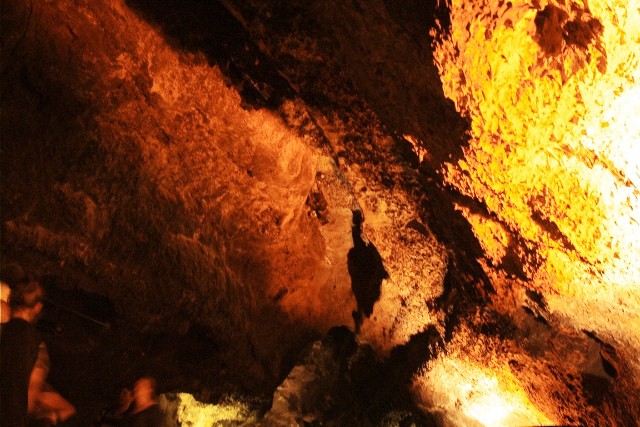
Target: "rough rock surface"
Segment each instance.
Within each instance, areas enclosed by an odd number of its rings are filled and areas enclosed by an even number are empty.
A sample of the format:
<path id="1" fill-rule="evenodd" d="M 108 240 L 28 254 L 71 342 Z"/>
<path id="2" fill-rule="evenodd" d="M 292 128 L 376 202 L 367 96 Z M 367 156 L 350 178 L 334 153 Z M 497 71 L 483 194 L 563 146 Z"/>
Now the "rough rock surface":
<path id="1" fill-rule="evenodd" d="M 143 372 L 156 374 L 163 391 L 193 391 L 201 401 L 213 401 L 231 391 L 267 397 L 266 420 L 291 417 L 291 423 L 328 422 L 334 413 L 379 422 L 395 409 L 414 414 L 414 403 L 426 414 L 422 422 L 452 425 L 516 423 L 602 425 L 612 422 L 632 426 L 640 416 L 638 374 L 637 165 L 631 116 L 604 108 L 630 104 L 638 76 L 637 57 L 625 55 L 614 39 L 637 45 L 638 10 L 607 9 L 602 3 L 561 5 L 547 2 L 485 4 L 426 1 L 152 1 L 144 0 L 2 2 L 2 80 L 1 119 L 2 274 L 15 262 L 44 281 L 50 297 L 43 325 L 53 359 L 52 382 L 80 408 L 76 424 L 85 426 L 120 384 Z M 355 332 L 359 350 L 338 355 L 331 352 L 351 336 L 341 326 Z M 311 342 L 313 350 L 295 364 L 303 348 Z M 605 97 L 612 86 L 624 99 Z M 354 413 L 342 412 L 347 401 L 355 404 Z"/>

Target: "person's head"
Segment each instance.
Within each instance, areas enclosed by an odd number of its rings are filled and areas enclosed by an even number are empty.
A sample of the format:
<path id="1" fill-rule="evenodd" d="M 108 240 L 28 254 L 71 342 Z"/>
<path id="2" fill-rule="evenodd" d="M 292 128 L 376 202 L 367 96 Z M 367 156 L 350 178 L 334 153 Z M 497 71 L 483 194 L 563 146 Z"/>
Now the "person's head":
<path id="1" fill-rule="evenodd" d="M 149 403 L 155 401 L 155 393 L 156 383 L 154 378 L 146 376 L 140 378 L 135 382 L 133 390 L 133 397 L 135 401 L 137 406 L 141 406 Z"/>
<path id="2" fill-rule="evenodd" d="M 12 291 L 9 300 L 9 304 L 12 313 L 12 317 L 20 317 L 30 322 L 35 322 L 37 319 L 43 307 L 44 292 L 40 284 L 34 281 L 24 283 L 20 283 L 15 286 Z"/>
<path id="3" fill-rule="evenodd" d="M 11 310 L 8 302 L 11 290 L 8 284 L 4 282 L 0 282 L 1 290 L 1 307 L 0 312 L 1 322 L 4 323 L 10 320 L 11 314 L 10 316 Z"/>
<path id="4" fill-rule="evenodd" d="M 11 292 L 11 289 L 9 284 L 4 282 L 5 281 L 0 281 L 1 293 L 1 300 L 4 302 L 8 303 Z"/>

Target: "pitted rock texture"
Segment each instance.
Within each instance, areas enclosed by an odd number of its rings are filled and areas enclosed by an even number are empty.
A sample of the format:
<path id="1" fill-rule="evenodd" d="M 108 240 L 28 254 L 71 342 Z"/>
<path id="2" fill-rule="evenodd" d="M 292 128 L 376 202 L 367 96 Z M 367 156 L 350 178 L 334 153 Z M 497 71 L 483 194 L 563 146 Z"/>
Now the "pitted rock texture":
<path id="1" fill-rule="evenodd" d="M 638 16 L 594 4 L 482 4 L 407 1 L 303 2 L 204 1 L 23 2 L 2 2 L 2 187 L 2 267 L 14 262 L 44 279 L 53 300 L 112 325 L 106 329 L 92 321 L 59 336 L 47 333 L 54 362 L 52 376 L 67 396 L 90 400 L 91 381 L 119 381 L 146 368 L 164 377 L 164 392 L 194 391 L 202 401 L 213 401 L 229 389 L 275 398 L 289 389 L 303 392 L 308 382 L 298 352 L 336 326 L 345 326 L 370 353 L 371 364 L 348 372 L 364 391 L 360 417 L 381 421 L 381 402 L 393 400 L 398 408 L 417 406 L 437 425 L 499 424 L 513 422 L 600 425 L 612 421 L 632 425 L 638 417 L 637 286 L 631 262 L 637 259 L 634 222 L 637 198 L 631 142 L 618 124 L 633 125 L 623 111 L 600 123 L 602 81 L 628 94 L 623 100 L 605 98 L 611 107 L 629 104 L 637 71 L 620 50 L 610 50 L 614 34 L 632 41 Z M 315 398 L 286 416 L 328 421 L 338 395 L 330 406 Z M 322 394 L 340 393 L 344 371 L 333 359 L 321 376 L 334 380 Z M 95 401 L 80 400 L 84 426 Z M 601 146 L 600 129 L 616 131 Z M 575 117 L 550 114 L 553 109 L 571 110 Z M 46 313 L 55 324 L 55 304 Z M 569 139 L 585 131 L 586 140 Z"/>

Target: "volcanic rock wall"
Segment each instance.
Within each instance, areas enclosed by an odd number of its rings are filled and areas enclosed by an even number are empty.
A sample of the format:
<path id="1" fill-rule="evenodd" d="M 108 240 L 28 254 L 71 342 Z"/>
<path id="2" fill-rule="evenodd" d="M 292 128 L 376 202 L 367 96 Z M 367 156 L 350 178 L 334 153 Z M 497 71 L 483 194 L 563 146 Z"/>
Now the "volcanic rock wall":
<path id="1" fill-rule="evenodd" d="M 453 1 L 450 35 L 436 50 L 446 94 L 456 102 L 457 108 L 471 119 L 471 140 L 462 161 L 447 164 L 446 180 L 466 195 L 482 201 L 493 220 L 465 212 L 494 265 L 504 265 L 507 254 L 515 253 L 521 267 L 512 274 L 527 278 L 530 287 L 546 295 L 552 310 L 560 312 L 587 329 L 598 328 L 599 332 L 637 347 L 640 343 L 638 269 L 639 196 L 638 189 L 638 123 L 633 117 L 638 113 L 638 4 L 602 2 L 500 2 L 483 6 Z"/>
<path id="2" fill-rule="evenodd" d="M 335 169 L 316 146 L 293 133 L 277 115 L 266 110 L 247 111 L 241 107 L 241 98 L 216 67 L 203 55 L 183 53 L 170 47 L 160 34 L 123 3 L 3 2 L 3 183 L 3 265 L 15 260 L 34 274 L 56 276 L 67 285 L 106 295 L 138 330 L 187 331 L 192 324 L 203 324 L 243 367 L 251 373 L 256 384 L 277 378 L 284 349 L 302 345 L 301 338 L 337 324 L 351 323 L 355 304 L 351 291 L 346 261 L 351 244 L 351 197 L 337 177 Z M 324 182 L 338 182 L 327 198 L 334 204 L 327 224 L 322 224 L 306 201 L 318 187 L 315 176 L 324 174 Z M 328 249 L 322 233 L 339 235 Z"/>
<path id="3" fill-rule="evenodd" d="M 590 390 L 587 404 L 606 396 L 606 387 L 638 389 L 640 298 L 637 237 L 639 232 L 638 149 L 640 130 L 637 125 L 639 64 L 638 27 L 640 16 L 637 2 L 484 2 L 452 1 L 450 20 L 431 33 L 437 38 L 435 53 L 446 95 L 455 101 L 457 109 L 471 121 L 470 138 L 462 159 L 443 164 L 444 180 L 462 194 L 482 203 L 479 210 L 459 203 L 458 209 L 466 216 L 484 250 L 488 272 L 497 266 L 500 274 L 489 273 L 497 290 L 493 307 L 500 312 L 510 312 L 520 329 L 524 326 L 513 308 L 523 306 L 559 335 L 578 333 L 571 339 L 541 338 L 540 331 L 527 335 L 526 353 L 552 360 L 552 346 L 567 352 L 566 373 L 577 365 L 583 387 Z M 575 420 L 575 416 L 558 409 L 546 413 L 554 422 L 606 424 L 613 421 L 593 415 Z M 618 416 L 608 416 L 631 424 L 638 402 L 623 393 L 617 395 Z M 513 410 L 498 411 L 484 418 L 489 422 L 512 420 Z M 508 371 L 521 378 L 521 361 L 510 359 Z M 593 386 L 591 374 L 603 381 L 600 393 Z M 579 331 L 596 340 L 579 344 Z M 477 414 L 472 398 L 463 412 Z M 602 359 L 598 374 L 591 369 L 599 354 Z M 428 143 L 416 144 L 416 151 L 429 150 Z M 501 388 L 511 382 L 500 374 Z M 457 356 L 441 363 L 456 365 Z M 464 363 L 477 363 L 463 354 Z M 502 407 L 514 408 L 511 403 L 502 402 Z M 587 407 L 579 411 L 584 414 L 594 410 Z M 606 403 L 597 411 L 608 412 Z M 542 399 L 539 393 L 536 398 L 539 409 Z M 548 406 L 560 408 L 563 403 L 559 402 Z"/>
<path id="4" fill-rule="evenodd" d="M 638 371 L 637 202 L 637 129 L 625 107 L 633 106 L 639 62 L 623 46 L 637 45 L 637 13 L 599 4 L 510 3 L 490 4 L 376 1 L 336 2 L 168 1 L 2 2 L 2 265 L 15 262 L 66 287 L 104 295 L 133 332 L 186 334 L 196 329 L 211 339 L 207 357 L 223 362 L 226 375 L 253 392 L 270 390 L 285 377 L 302 346 L 334 326 L 345 325 L 357 332 L 358 344 L 371 346 L 394 387 L 411 387 L 414 401 L 443 425 L 558 424 L 604 425 L 613 420 L 632 425 L 638 417 Z"/>
<path id="5" fill-rule="evenodd" d="M 223 6 L 181 2 L 152 7 L 144 2 L 83 3 L 78 5 L 65 2 L 3 2 L 3 63 L 2 131 L 3 265 L 16 262 L 35 275 L 43 276 L 65 288 L 104 294 L 133 331 L 184 334 L 195 327 L 204 329 L 227 366 L 248 389 L 272 388 L 305 342 L 335 325 L 362 326 L 363 333 L 383 352 L 421 331 L 440 316 L 424 304 L 441 294 L 446 263 L 444 249 L 422 223 L 420 204 L 403 192 L 404 181 L 419 188 L 416 169 L 392 164 L 402 160 L 392 137 L 384 133 L 374 114 L 358 101 L 346 78 L 323 98 L 328 102 L 306 104 L 292 88 L 298 87 L 268 68 L 270 58 L 260 52 Z M 379 274 L 371 276 L 369 263 L 377 260 Z M 370 242 L 374 232 L 378 249 Z"/>

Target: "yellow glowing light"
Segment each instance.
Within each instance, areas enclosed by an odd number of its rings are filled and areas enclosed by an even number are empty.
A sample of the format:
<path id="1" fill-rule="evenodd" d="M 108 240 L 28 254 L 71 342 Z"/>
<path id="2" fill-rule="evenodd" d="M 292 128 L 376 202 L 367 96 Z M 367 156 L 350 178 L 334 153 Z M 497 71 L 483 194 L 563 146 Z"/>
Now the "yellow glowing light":
<path id="1" fill-rule="evenodd" d="M 472 418 L 477 420 L 483 424 L 489 426 L 497 426 L 504 425 L 505 421 L 516 408 L 507 402 L 500 396 L 492 392 L 480 397 L 470 404 L 465 409 L 465 413 Z"/>
<path id="2" fill-rule="evenodd" d="M 572 321 L 576 327 L 601 331 L 640 348 L 640 225 L 640 16 L 640 0 L 593 0 L 587 7 L 582 3 L 546 2 L 536 5 L 528 1 L 502 2 L 475 2 L 468 0 L 453 0 L 451 7 L 451 33 L 436 45 L 435 54 L 445 93 L 471 122 L 470 139 L 464 159 L 455 164 L 444 165 L 446 180 L 465 194 L 483 202 L 493 218 L 518 235 L 537 255 L 537 264 L 523 266 L 531 285 L 542 292 L 550 307 Z M 489 258 L 498 258 L 504 249 L 501 229 L 468 212 L 464 212 Z M 555 49 L 544 48 L 538 25 L 545 15 L 540 12 L 547 6 L 566 15 L 566 22 L 546 22 L 558 36 Z"/>
<path id="3" fill-rule="evenodd" d="M 466 357 L 449 354 L 431 362 L 420 377 L 415 380 L 414 390 L 418 396 L 418 401 L 423 402 L 426 410 L 432 413 L 443 413 L 445 425 L 481 425 L 494 427 L 505 426 L 548 425 L 553 423 L 529 399 L 525 391 L 507 367 L 482 365 L 482 362 L 470 361 Z"/>
<path id="4" fill-rule="evenodd" d="M 168 418 L 167 423 L 168 426 L 175 426 L 208 427 L 221 424 L 230 425 L 238 425 L 243 423 L 256 422 L 257 416 L 256 411 L 250 409 L 249 405 L 239 400 L 229 398 L 222 402 L 217 404 L 208 404 L 197 401 L 191 394 L 185 393 L 178 393 L 174 394 L 164 394 L 160 396 L 159 403 Z"/>

